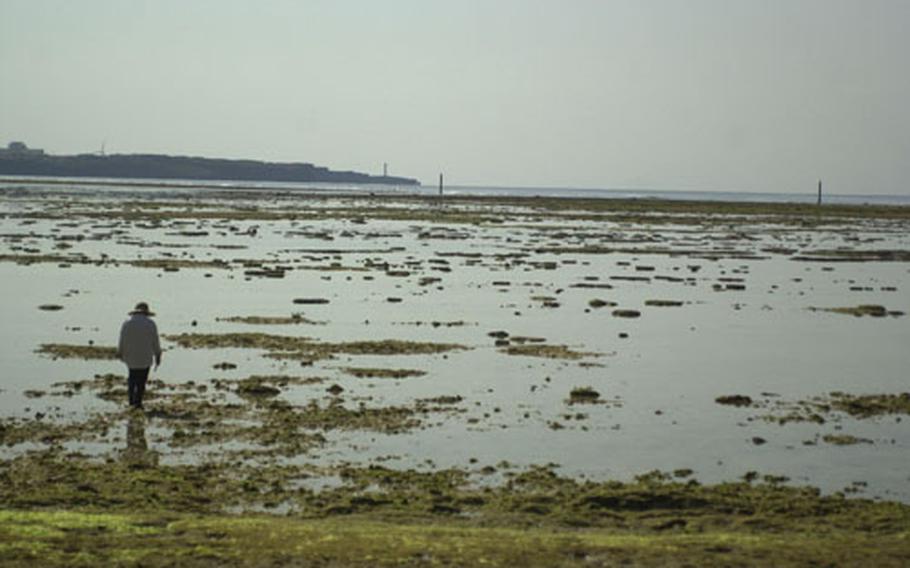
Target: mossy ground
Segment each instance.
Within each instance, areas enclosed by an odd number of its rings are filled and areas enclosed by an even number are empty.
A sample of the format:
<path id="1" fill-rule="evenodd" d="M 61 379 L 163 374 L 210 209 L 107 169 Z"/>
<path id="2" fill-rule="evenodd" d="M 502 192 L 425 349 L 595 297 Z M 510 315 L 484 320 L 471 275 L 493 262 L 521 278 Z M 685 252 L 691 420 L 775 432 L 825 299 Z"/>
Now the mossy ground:
<path id="1" fill-rule="evenodd" d="M 105 514 L 74 512 L 32 512 L 0 510 L 0 556 L 5 566 L 84 566 L 117 565 L 167 566 L 178 565 L 224 566 L 398 566 L 402 565 L 505 566 L 582 566 L 753 565 L 757 566 L 852 565 L 901 566 L 909 552 L 905 534 L 874 538 L 837 531 L 811 533 L 757 534 L 720 530 L 698 533 L 636 533 L 596 530 L 524 528 L 481 528 L 449 523 L 388 523 L 355 516 L 328 520 L 306 520 L 259 516 L 164 515 L 144 514 Z"/>
<path id="2" fill-rule="evenodd" d="M 92 566 L 109 564 L 256 566 L 299 565 L 335 566 L 438 565 L 548 566 L 681 565 L 856 565 L 899 566 L 910 554 L 910 506 L 819 495 L 817 491 L 770 484 L 733 483 L 710 486 L 670 481 L 668 475 L 653 473 L 630 483 L 573 481 L 542 467 L 514 474 L 503 487 L 479 489 L 468 484 L 466 471 L 448 470 L 424 473 L 375 467 L 341 469 L 342 486 L 317 492 L 290 486 L 304 471 L 293 467 L 251 468 L 224 465 L 188 466 L 141 465 L 134 462 L 95 463 L 79 458 L 48 454 L 8 461 L 0 472 L 4 509 L 0 510 L 0 562 L 4 565 Z M 226 505 L 238 506 L 292 500 L 296 506 L 286 516 L 223 513 Z"/>

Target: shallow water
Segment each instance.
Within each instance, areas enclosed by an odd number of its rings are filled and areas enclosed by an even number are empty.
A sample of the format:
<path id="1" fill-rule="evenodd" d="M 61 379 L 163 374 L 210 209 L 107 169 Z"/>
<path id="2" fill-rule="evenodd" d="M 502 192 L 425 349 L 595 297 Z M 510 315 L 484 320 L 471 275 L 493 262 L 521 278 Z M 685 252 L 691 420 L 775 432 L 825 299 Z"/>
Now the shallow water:
<path id="1" fill-rule="evenodd" d="M 269 375 L 324 377 L 325 383 L 285 388 L 280 397 L 294 404 L 330 399 L 326 386 L 342 385 L 346 405 L 390 406 L 443 395 L 460 395 L 459 412 L 432 414 L 421 429 L 393 435 L 369 431 L 331 431 L 323 449 L 286 459 L 323 464 L 383 462 L 393 467 L 480 467 L 505 461 L 516 466 L 556 462 L 564 474 L 600 479 L 628 479 L 647 470 L 689 468 L 704 482 L 734 479 L 753 469 L 833 491 L 866 481 L 865 495 L 910 501 L 910 477 L 905 468 L 910 426 L 895 416 L 780 425 L 759 419 L 768 410 L 722 406 L 714 402 L 720 395 L 743 394 L 756 399 L 795 401 L 841 390 L 856 395 L 907 391 L 910 316 L 860 317 L 807 309 L 879 304 L 893 311 L 909 312 L 910 266 L 907 262 L 801 262 L 793 257 L 816 250 L 909 250 L 910 232 L 905 221 L 863 219 L 809 227 L 756 218 L 714 217 L 691 223 L 563 219 L 534 209 L 466 203 L 437 205 L 404 200 L 239 192 L 226 196 L 217 190 L 124 191 L 48 187 L 42 191 L 6 190 L 0 209 L 0 255 L 68 255 L 74 262 L 0 263 L 2 295 L 0 414 L 25 418 L 54 409 L 67 418 L 119 408 L 88 393 L 72 397 L 26 397 L 25 390 L 50 390 L 53 383 L 124 371 L 116 361 L 55 360 L 34 352 L 43 343 L 114 345 L 124 315 L 137 300 L 151 303 L 162 334 L 260 332 L 335 341 L 390 339 L 464 344 L 469 349 L 436 355 L 340 356 L 303 367 L 297 362 L 270 359 L 253 349 L 188 350 L 167 342 L 163 367 L 153 376 L 168 383 L 211 384 L 213 379 Z M 506 355 L 494 346 L 493 330 L 595 354 L 573 361 Z M 501 222 L 442 224 L 421 219 L 373 218 L 365 208 L 436 211 L 495 213 Z M 163 461 L 190 461 L 220 448 L 172 448 L 170 430 L 151 420 L 144 436 Z M 298 220 L 193 218 L 193 214 L 223 210 L 281 212 L 300 209 Z M 217 321 L 229 316 L 289 316 L 297 312 L 320 325 L 254 325 Z M 73 443 L 71 448 L 95 455 L 124 448 L 126 423 L 120 421 L 105 441 Z M 421 370 L 424 377 L 359 379 L 344 372 L 345 367 Z M 126 264 L 143 258 L 219 262 L 223 267 L 185 267 L 172 271 Z M 571 389 L 592 386 L 611 404 L 567 404 Z M 873 441 L 847 446 L 804 442 L 838 432 Z M 175 214 L 152 221 L 123 214 L 127 206 L 148 212 L 152 203 Z M 244 275 L 255 264 L 288 267 L 282 279 Z M 327 305 L 294 305 L 294 298 L 325 298 Z M 618 252 L 555 250 L 583 246 L 611 247 Z M 615 308 L 640 310 L 636 319 L 614 317 Z M 646 306 L 651 299 L 682 301 L 679 307 Z M 617 303 L 615 307 L 590 308 L 592 298 Z M 212 368 L 221 361 L 238 365 L 233 371 Z M 59 311 L 38 310 L 43 303 L 62 305 Z M 5 448 L 8 457 L 29 447 Z M 581 289 L 578 284 L 612 286 Z"/>

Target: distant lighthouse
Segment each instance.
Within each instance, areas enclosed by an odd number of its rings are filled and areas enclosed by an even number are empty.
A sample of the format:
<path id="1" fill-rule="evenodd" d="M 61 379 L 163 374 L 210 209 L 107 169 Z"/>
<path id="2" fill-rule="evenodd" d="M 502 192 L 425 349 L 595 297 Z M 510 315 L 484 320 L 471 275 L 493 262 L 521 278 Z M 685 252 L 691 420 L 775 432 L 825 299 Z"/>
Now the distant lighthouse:
<path id="1" fill-rule="evenodd" d="M 383 177 L 388 177 L 388 165 L 387 163 L 383 163 Z"/>

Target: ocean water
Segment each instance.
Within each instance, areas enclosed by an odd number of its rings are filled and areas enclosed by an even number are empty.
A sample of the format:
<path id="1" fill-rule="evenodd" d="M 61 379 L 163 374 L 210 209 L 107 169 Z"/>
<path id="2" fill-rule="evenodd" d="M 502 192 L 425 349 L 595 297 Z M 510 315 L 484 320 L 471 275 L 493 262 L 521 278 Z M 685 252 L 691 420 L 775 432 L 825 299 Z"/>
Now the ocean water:
<path id="1" fill-rule="evenodd" d="M 195 187 L 190 184 L 162 187 L 80 182 L 0 187 L 0 255 L 78 254 L 102 262 L 74 264 L 0 262 L 0 362 L 0 416 L 24 418 L 57 406 L 69 418 L 100 412 L 115 416 L 121 405 L 92 396 L 28 398 L 27 390 L 51 390 L 54 383 L 124 371 L 116 361 L 54 360 L 34 352 L 42 343 L 113 345 L 126 311 L 139 299 L 151 302 L 163 334 L 253 331 L 314 337 L 321 341 L 389 339 L 459 343 L 468 349 L 443 355 L 345 356 L 307 366 L 269 359 L 253 349 L 190 350 L 166 341 L 165 363 L 155 376 L 169 383 L 209 384 L 214 379 L 264 375 L 323 376 L 327 383 L 289 388 L 281 397 L 295 405 L 327 400 L 326 384 L 342 384 L 350 404 L 408 405 L 423 397 L 462 396 L 458 414 L 431 418 L 428 428 L 395 435 L 355 431 L 329 432 L 329 446 L 300 462 L 382 464 L 392 467 L 481 467 L 506 461 L 519 467 L 555 462 L 561 474 L 597 479 L 628 479 L 647 470 L 689 468 L 705 483 L 736 479 L 749 471 L 788 476 L 794 484 L 811 484 L 830 492 L 866 482 L 865 495 L 910 501 L 910 475 L 905 467 L 910 443 L 910 421 L 895 416 L 780 425 L 763 419 L 777 401 L 802 401 L 840 391 L 856 394 L 905 392 L 910 364 L 910 316 L 863 318 L 808 309 L 875 304 L 910 314 L 910 271 L 906 262 L 801 262 L 793 256 L 819 250 L 910 250 L 910 234 L 906 222 L 867 220 L 810 228 L 737 218 L 725 223 L 672 224 L 521 218 L 521 205 L 497 210 L 502 222 L 472 225 L 357 218 L 357 205 L 377 206 L 370 193 L 388 192 L 387 207 L 428 207 L 408 199 L 395 202 L 396 188 L 326 187 L 326 200 L 314 200 L 299 187 Z M 292 220 L 228 220 L 188 216 L 151 223 L 117 214 L 139 199 L 176 211 L 239 210 L 301 210 L 351 208 L 351 214 Z M 511 356 L 496 347 L 490 331 L 543 339 L 590 355 L 580 361 Z M 175 272 L 129 266 L 130 260 L 165 258 L 226 261 L 228 269 L 182 268 Z M 229 316 L 286 316 L 299 311 L 321 325 L 257 326 L 222 321 Z M 150 445 L 171 462 L 192 461 L 194 451 L 170 447 L 171 431 L 152 420 Z M 427 375 L 402 381 L 357 378 L 344 373 L 346 367 L 417 369 Z M 733 393 L 769 401 L 769 409 L 739 409 L 715 404 L 716 397 Z M 280 279 L 247 278 L 243 271 L 250 262 L 293 267 Z M 610 404 L 583 406 L 566 403 L 575 387 L 594 387 Z M 592 309 L 594 298 L 642 313 L 635 319 L 613 317 L 611 308 Z M 103 454 L 121 444 L 113 426 L 111 439 L 73 448 Z M 839 447 L 819 440 L 822 435 L 849 434 L 871 442 Z M 325 297 L 325 305 L 295 306 L 296 297 Z M 585 244 L 618 250 L 600 254 L 571 251 Z M 363 200 L 332 199 L 337 190 L 365 195 Z M 650 299 L 676 300 L 680 307 L 653 307 Z M 38 305 L 61 304 L 62 311 L 41 311 Z M 238 365 L 236 370 L 215 370 L 220 361 Z M 390 275 L 380 264 L 409 273 Z M 583 283 L 609 285 L 599 289 L 577 287 Z M 5 447 L 5 457 L 26 450 Z M 430 286 L 421 282 L 427 276 L 441 279 Z M 89 215 L 110 210 L 111 219 Z"/>
<path id="2" fill-rule="evenodd" d="M 438 195 L 438 186 L 431 185 L 409 186 L 396 186 L 376 184 L 345 184 L 301 183 L 176 180 L 89 178 L 39 178 L 54 182 L 50 184 L 34 183 L 36 179 L 25 176 L 0 176 L 0 186 L 16 186 L 16 182 L 21 182 L 23 187 L 30 187 L 44 191 L 89 192 L 111 192 L 134 191 L 141 193 L 166 191 L 170 193 L 194 192 L 203 189 L 243 190 L 258 189 L 277 191 L 299 191 L 329 193 L 416 195 Z M 531 197 L 559 197 L 593 199 L 640 199 L 772 203 L 816 203 L 818 194 L 813 191 L 802 193 L 731 191 L 703 191 L 662 189 L 538 187 L 466 186 L 444 186 L 445 195 Z M 910 206 L 910 194 L 825 194 L 822 202 L 830 204 Z"/>
<path id="3" fill-rule="evenodd" d="M 740 191 L 703 191 L 640 189 L 598 189 L 495 187 L 472 186 L 466 187 L 455 186 L 444 190 L 454 195 L 497 195 L 523 197 L 562 197 L 604 199 L 649 199 L 695 201 L 744 202 L 771 203 L 817 203 L 817 193 L 767 193 Z M 910 195 L 875 195 L 823 194 L 823 202 L 833 204 L 906 205 L 910 205 Z M 438 192 L 438 188 L 423 186 L 419 189 L 423 193 Z"/>

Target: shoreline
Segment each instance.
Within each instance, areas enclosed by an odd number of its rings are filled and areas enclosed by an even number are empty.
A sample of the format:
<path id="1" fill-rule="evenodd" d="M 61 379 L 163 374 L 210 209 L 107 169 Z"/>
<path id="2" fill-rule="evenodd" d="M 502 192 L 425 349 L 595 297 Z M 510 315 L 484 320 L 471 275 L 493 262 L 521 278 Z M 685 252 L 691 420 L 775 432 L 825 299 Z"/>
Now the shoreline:
<path id="1" fill-rule="evenodd" d="M 375 198 L 387 201 L 414 201 L 422 203 L 462 203 L 479 202 L 503 205 L 543 205 L 551 209 L 554 203 L 565 203 L 591 210 L 616 209 L 640 210 L 652 207 L 659 211 L 720 211 L 746 214 L 767 213 L 783 213 L 791 215 L 807 215 L 812 214 L 877 216 L 884 214 L 890 217 L 910 218 L 910 203 L 817 203 L 805 201 L 730 199 L 690 199 L 665 196 L 660 192 L 640 196 L 612 195 L 590 196 L 576 193 L 614 190 L 564 190 L 577 194 L 565 195 L 531 194 L 527 195 L 498 193 L 503 190 L 528 191 L 548 191 L 547 188 L 454 188 L 442 196 L 437 195 L 434 188 L 426 186 L 432 193 L 414 190 L 425 186 L 400 186 L 377 184 L 326 184 L 322 188 L 316 181 L 310 186 L 293 186 L 267 185 L 274 182 L 247 182 L 235 180 L 183 180 L 179 183 L 166 179 L 159 180 L 95 178 L 13 178 L 0 176 L 0 189 L 19 184 L 33 186 L 49 185 L 56 187 L 73 186 L 96 186 L 104 188 L 223 191 L 240 195 L 247 192 L 262 197 L 277 195 L 319 198 Z M 857 195 L 831 195 L 832 198 L 863 198 Z M 713 192 L 690 192 L 681 190 L 680 194 L 701 194 Z M 869 199 L 897 197 L 874 195 Z M 478 193 L 485 189 L 490 189 L 490 194 Z M 469 191 L 460 194 L 459 189 Z M 716 192 L 721 196 L 728 192 Z"/>

